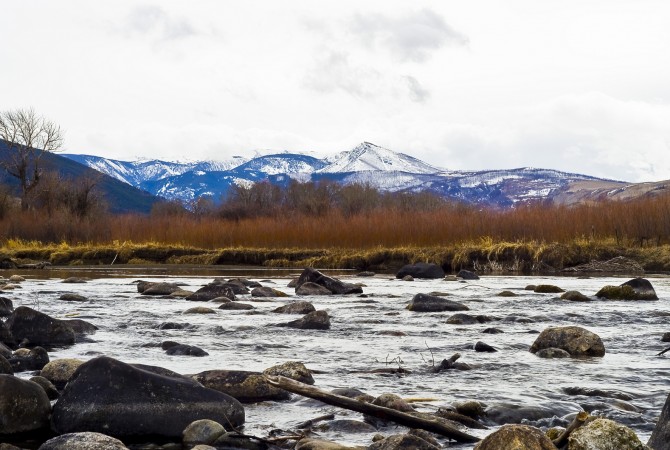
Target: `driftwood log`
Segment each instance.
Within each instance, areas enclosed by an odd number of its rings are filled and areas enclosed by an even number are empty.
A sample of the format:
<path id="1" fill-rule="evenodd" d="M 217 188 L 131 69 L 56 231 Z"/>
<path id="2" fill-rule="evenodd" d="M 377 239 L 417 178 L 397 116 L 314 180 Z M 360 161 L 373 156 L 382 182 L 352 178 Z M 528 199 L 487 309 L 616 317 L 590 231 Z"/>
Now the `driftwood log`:
<path id="1" fill-rule="evenodd" d="M 556 439 L 552 441 L 555 446 L 559 449 L 564 446 L 568 443 L 568 439 L 571 433 L 586 423 L 589 418 L 589 414 L 583 410 L 582 412 L 578 413 L 572 422 Z"/>
<path id="2" fill-rule="evenodd" d="M 276 387 L 335 406 L 373 416 L 384 420 L 388 420 L 412 428 L 418 428 L 438 434 L 459 442 L 471 443 L 479 441 L 480 439 L 439 421 L 418 417 L 407 413 L 384 407 L 371 404 L 346 397 L 326 392 L 314 387 L 285 377 L 264 375 L 268 383 Z"/>

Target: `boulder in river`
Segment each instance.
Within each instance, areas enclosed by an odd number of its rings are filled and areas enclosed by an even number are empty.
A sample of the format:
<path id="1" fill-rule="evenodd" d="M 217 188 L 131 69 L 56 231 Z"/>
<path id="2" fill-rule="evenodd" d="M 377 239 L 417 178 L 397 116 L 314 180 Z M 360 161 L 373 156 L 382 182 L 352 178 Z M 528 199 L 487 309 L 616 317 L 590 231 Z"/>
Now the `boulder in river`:
<path id="1" fill-rule="evenodd" d="M 437 450 L 441 448 L 441 446 L 437 446 L 416 435 L 407 433 L 408 434 L 398 434 L 389 436 L 381 440 L 375 442 L 368 447 L 368 450 L 403 450 L 407 449 L 418 450 Z"/>
<path id="2" fill-rule="evenodd" d="M 225 310 L 251 310 L 256 308 L 253 305 L 245 303 L 234 301 L 229 301 L 231 302 L 222 303 L 218 308 L 218 309 Z"/>
<path id="3" fill-rule="evenodd" d="M 284 324 L 279 325 L 291 328 L 306 329 L 329 330 L 331 325 L 329 316 L 326 311 L 318 310 L 307 314 L 301 318 Z"/>
<path id="4" fill-rule="evenodd" d="M 190 301 L 208 301 L 216 298 L 223 297 L 230 299 L 232 301 L 237 300 L 233 289 L 229 285 L 225 284 L 211 283 L 202 287 L 192 294 L 184 298 Z"/>
<path id="5" fill-rule="evenodd" d="M 655 450 L 670 450 L 670 395 L 668 395 L 665 403 L 657 423 L 647 444 L 647 445 Z"/>
<path id="6" fill-rule="evenodd" d="M 556 448 L 550 439 L 540 430 L 534 427 L 523 425 L 504 425 L 475 445 L 474 450 L 501 450 L 505 449 L 524 450 L 556 450 Z"/>
<path id="7" fill-rule="evenodd" d="M 251 403 L 272 400 L 286 400 L 290 398 L 290 394 L 285 390 L 274 387 L 269 384 L 262 373 L 247 371 L 225 370 L 209 370 L 193 375 L 193 379 L 200 383 L 206 387 L 226 394 L 244 403 Z"/>
<path id="8" fill-rule="evenodd" d="M 337 279 L 325 275 L 313 268 L 305 268 L 299 278 L 296 287 L 296 293 L 302 284 L 309 282 L 322 286 L 329 290 L 333 294 L 337 295 L 356 294 L 364 293 L 362 287 L 349 283 L 345 283 Z"/>
<path id="9" fill-rule="evenodd" d="M 396 274 L 396 278 L 401 279 L 408 275 L 409 275 L 416 279 L 437 279 L 444 278 L 445 274 L 444 270 L 439 265 L 428 263 L 417 263 L 403 266 Z"/>
<path id="10" fill-rule="evenodd" d="M 592 301 L 590 300 L 592 299 L 576 290 L 572 290 L 566 292 L 562 294 L 560 298 L 565 300 L 579 302 L 585 302 Z"/>
<path id="11" fill-rule="evenodd" d="M 444 298 L 420 293 L 415 295 L 406 308 L 411 311 L 422 312 L 461 311 L 470 309 L 467 306 L 458 302 L 452 301 Z"/>
<path id="12" fill-rule="evenodd" d="M 269 287 L 256 287 L 251 290 L 251 297 L 267 298 L 288 297 L 288 294 L 276 289 Z"/>
<path id="13" fill-rule="evenodd" d="M 282 306 L 275 309 L 271 312 L 277 313 L 286 314 L 307 314 L 316 310 L 312 303 L 305 301 L 295 301 Z"/>
<path id="14" fill-rule="evenodd" d="M 480 278 L 476 273 L 463 269 L 458 272 L 456 276 L 464 280 L 479 280 Z"/>
<path id="15" fill-rule="evenodd" d="M 89 300 L 88 298 L 82 295 L 73 293 L 63 293 L 59 298 L 59 300 L 65 301 L 76 302 L 85 302 Z"/>
<path id="16" fill-rule="evenodd" d="M 14 309 L 12 301 L 9 299 L 4 297 L 0 297 L 0 317 L 5 317 L 11 315 Z"/>
<path id="17" fill-rule="evenodd" d="M 8 360 L 12 367 L 14 372 L 18 372 L 34 370 L 41 370 L 49 361 L 49 357 L 47 351 L 43 348 L 38 346 L 31 349 L 25 348 L 18 348 Z"/>
<path id="18" fill-rule="evenodd" d="M 57 388 L 47 379 L 41 376 L 34 376 L 29 379 L 39 385 L 40 385 L 47 395 L 50 400 L 55 400 L 59 397 L 59 393 Z"/>
<path id="19" fill-rule="evenodd" d="M 574 430 L 570 435 L 568 441 L 569 450 L 615 449 L 620 450 L 646 450 L 647 448 L 639 439 L 633 430 L 621 424 L 605 418 L 597 418 Z"/>
<path id="20" fill-rule="evenodd" d="M 590 356 L 601 357 L 605 355 L 605 348 L 600 337 L 598 335 L 578 326 L 567 326 L 563 327 L 551 327 L 542 331 L 530 348 L 530 353 L 536 353 L 540 350 L 548 348 L 558 348 L 566 351 L 573 357 Z"/>
<path id="21" fill-rule="evenodd" d="M 289 378 L 306 384 L 313 385 L 315 381 L 310 370 L 306 368 L 302 362 L 294 361 L 290 361 L 277 365 L 273 366 L 263 371 L 264 374 L 274 376 L 281 376 Z"/>
<path id="22" fill-rule="evenodd" d="M 50 439 L 40 446 L 38 450 L 127 450 L 128 448 L 119 440 L 101 433 L 93 432 L 81 432 L 77 433 L 69 433 Z"/>
<path id="23" fill-rule="evenodd" d="M 553 347 L 545 348 L 540 350 L 535 353 L 537 357 L 549 359 L 558 358 L 567 358 L 571 357 L 570 353 L 562 349 Z"/>
<path id="24" fill-rule="evenodd" d="M 561 293 L 565 292 L 565 290 L 557 286 L 553 285 L 542 284 L 540 285 L 535 286 L 534 291 L 536 293 Z"/>
<path id="25" fill-rule="evenodd" d="M 238 401 L 223 393 L 204 387 L 194 380 L 161 375 L 103 356 L 91 360 L 80 366 L 64 390 L 53 411 L 52 427 L 59 434 L 83 431 L 97 431 L 119 438 L 148 436 L 181 437 L 182 431 L 192 422 L 199 419 L 209 419 L 234 427 L 242 425 L 245 419 L 244 408 Z"/>
<path id="26" fill-rule="evenodd" d="M 206 351 L 196 346 L 189 345 L 185 344 L 180 344 L 176 342 L 170 341 L 166 341 L 161 344 L 162 349 L 165 350 L 167 355 L 188 356 L 202 357 L 210 355 Z"/>
<path id="27" fill-rule="evenodd" d="M 46 428 L 49 424 L 49 415 L 51 411 L 50 401 L 41 386 L 36 383 L 10 375 L 2 374 L 0 378 L 0 435 L 21 433 Z"/>
<path id="28" fill-rule="evenodd" d="M 72 358 L 62 358 L 53 360 L 46 364 L 41 370 L 40 375 L 48 380 L 52 383 L 59 389 L 63 389 L 75 372 L 78 367 L 82 365 L 84 361 Z"/>
<path id="29" fill-rule="evenodd" d="M 153 296 L 166 296 L 171 294 L 181 289 L 181 287 L 176 283 L 159 282 L 161 283 L 144 283 L 146 284 L 138 283 L 137 286 L 138 290 L 142 295 Z"/>
<path id="30" fill-rule="evenodd" d="M 25 306 L 18 306 L 6 322 L 14 338 L 18 341 L 26 339 L 33 345 L 57 346 L 64 345 L 70 345 L 75 343 L 75 331 L 64 321 L 55 319 L 41 312 Z"/>
<path id="31" fill-rule="evenodd" d="M 652 285 L 646 278 L 634 278 L 618 286 L 604 286 L 595 296 L 612 300 L 659 300 Z"/>
<path id="32" fill-rule="evenodd" d="M 295 293 L 298 295 L 310 296 L 313 295 L 332 295 L 332 293 L 329 289 L 325 287 L 312 282 L 305 282 L 295 288 Z"/>

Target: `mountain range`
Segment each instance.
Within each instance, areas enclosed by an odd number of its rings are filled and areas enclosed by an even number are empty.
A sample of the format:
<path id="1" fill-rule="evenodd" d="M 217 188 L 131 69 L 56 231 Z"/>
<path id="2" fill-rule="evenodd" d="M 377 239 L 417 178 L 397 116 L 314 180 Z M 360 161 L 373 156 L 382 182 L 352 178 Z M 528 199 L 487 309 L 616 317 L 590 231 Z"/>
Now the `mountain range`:
<path id="1" fill-rule="evenodd" d="M 232 185 L 248 186 L 261 180 L 284 185 L 291 179 L 303 182 L 310 181 L 329 180 L 344 184 L 365 183 L 381 190 L 393 192 L 410 192 L 428 191 L 447 198 L 484 206 L 508 207 L 531 201 L 551 201 L 568 204 L 580 201 L 591 201 L 618 195 L 630 191 L 632 184 L 619 181 L 605 180 L 590 176 L 547 169 L 523 168 L 504 170 L 457 171 L 437 167 L 405 154 L 392 151 L 365 141 L 351 150 L 323 158 L 288 152 L 257 156 L 251 159 L 235 156 L 223 161 L 205 161 L 184 163 L 150 160 L 129 162 L 88 155 L 68 154 L 64 156 L 156 196 L 188 202 L 204 195 L 220 202 Z M 664 184 L 660 184 L 649 191 L 666 189 Z M 648 190 L 636 188 L 637 195 L 645 194 Z"/>

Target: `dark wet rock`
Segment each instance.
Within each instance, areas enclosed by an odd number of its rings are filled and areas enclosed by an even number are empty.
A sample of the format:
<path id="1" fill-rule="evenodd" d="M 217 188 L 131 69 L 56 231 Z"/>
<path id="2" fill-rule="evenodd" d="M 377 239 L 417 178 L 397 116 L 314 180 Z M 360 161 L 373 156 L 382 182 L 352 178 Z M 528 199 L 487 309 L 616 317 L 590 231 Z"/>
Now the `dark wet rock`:
<path id="1" fill-rule="evenodd" d="M 225 310 L 252 310 L 256 308 L 252 305 L 245 303 L 238 302 L 234 301 L 231 301 L 226 303 L 222 303 L 218 308 L 218 309 Z"/>
<path id="2" fill-rule="evenodd" d="M 298 277 L 294 278 L 287 284 L 287 287 L 292 288 L 294 288 L 298 286 Z"/>
<path id="3" fill-rule="evenodd" d="M 668 395 L 658 420 L 647 445 L 655 450 L 670 450 L 670 395 Z"/>
<path id="4" fill-rule="evenodd" d="M 191 327 L 191 324 L 187 323 L 168 322 L 164 322 L 160 324 L 159 323 L 158 329 L 163 330 L 176 330 L 185 329 Z"/>
<path id="5" fill-rule="evenodd" d="M 581 327 L 573 326 L 565 327 L 551 327 L 542 331 L 530 348 L 530 353 L 535 353 L 542 349 L 551 348 L 558 348 L 567 351 L 572 357 L 589 356 L 601 357 L 605 355 L 605 348 L 599 336 Z"/>
<path id="6" fill-rule="evenodd" d="M 596 293 L 596 297 L 614 300 L 659 300 L 652 285 L 647 279 L 641 278 L 635 278 L 617 286 L 606 286 Z"/>
<path id="7" fill-rule="evenodd" d="M 16 342 L 9 328 L 5 323 L 0 320 L 0 342 L 9 346 L 15 346 Z"/>
<path id="8" fill-rule="evenodd" d="M 263 374 L 258 372 L 229 370 L 210 370 L 193 375 L 193 379 L 200 383 L 206 387 L 229 395 L 241 402 L 246 403 L 251 403 L 272 400 L 286 400 L 290 398 L 290 394 L 286 391 L 272 386 L 268 383 Z"/>
<path id="9" fill-rule="evenodd" d="M 465 325 L 486 323 L 491 321 L 495 320 L 489 316 L 481 315 L 473 316 L 468 314 L 462 313 L 458 313 L 451 316 L 447 319 L 446 323 L 451 324 Z"/>
<path id="10" fill-rule="evenodd" d="M 535 285 L 527 285 L 524 289 L 524 290 L 529 291 L 533 291 L 535 290 L 537 286 Z"/>
<path id="11" fill-rule="evenodd" d="M 602 418 L 596 418 L 571 433 L 568 440 L 570 450 L 614 449 L 621 450 L 643 450 L 648 449 L 642 443 L 632 429 L 608 419 Z"/>
<path id="12" fill-rule="evenodd" d="M 341 433 L 371 433 L 376 432 L 376 428 L 370 424 L 364 421 L 347 419 L 340 419 L 336 420 L 327 421 L 311 427 L 317 431 L 325 431 Z"/>
<path id="13" fill-rule="evenodd" d="M 160 282 L 162 283 L 152 283 L 145 286 L 144 290 L 140 291 L 142 295 L 155 296 L 166 296 L 171 294 L 182 289 L 178 284 L 174 283 Z M 140 289 L 140 285 L 138 282 L 138 290 Z"/>
<path id="14" fill-rule="evenodd" d="M 88 298 L 84 296 L 78 294 L 70 293 L 63 293 L 59 298 L 59 300 L 65 301 L 76 302 L 84 302 L 88 301 Z"/>
<path id="15" fill-rule="evenodd" d="M 211 283 L 202 287 L 192 294 L 185 298 L 186 300 L 193 301 L 208 301 L 216 298 L 223 297 L 230 299 L 231 301 L 235 301 L 236 297 L 232 287 L 228 284 L 223 284 Z"/>
<path id="16" fill-rule="evenodd" d="M 219 303 L 217 304 L 226 303 L 230 303 L 232 300 L 226 297 L 217 297 L 208 301 L 211 303 Z"/>
<path id="17" fill-rule="evenodd" d="M 62 279 L 62 283 L 75 284 L 80 284 L 87 283 L 88 279 L 83 277 L 69 277 L 63 280 Z"/>
<path id="18" fill-rule="evenodd" d="M 223 280 L 219 279 L 215 279 L 210 285 L 217 285 L 221 286 L 228 287 L 232 290 L 235 295 L 246 295 L 250 293 L 250 291 L 245 283 L 244 283 L 239 279 L 232 279 L 228 281 Z"/>
<path id="19" fill-rule="evenodd" d="M 445 277 L 445 272 L 439 265 L 428 263 L 417 263 L 415 264 L 405 265 L 396 273 L 396 278 L 401 279 L 408 275 L 416 279 L 439 279 Z"/>
<path id="20" fill-rule="evenodd" d="M 471 271 L 465 270 L 463 269 L 458 272 L 456 276 L 464 280 L 479 280 L 480 278 L 477 274 Z"/>
<path id="21" fill-rule="evenodd" d="M 270 367 L 263 371 L 264 374 L 274 376 L 281 376 L 289 378 L 306 384 L 313 385 L 315 382 L 311 371 L 305 367 L 305 366 L 302 362 L 294 361 L 289 361 L 284 363 Z"/>
<path id="22" fill-rule="evenodd" d="M 487 328 L 482 331 L 483 333 L 490 334 L 497 334 L 504 333 L 504 331 L 498 328 L 492 327 L 491 328 Z"/>
<path id="23" fill-rule="evenodd" d="M 550 439 L 540 430 L 534 427 L 523 425 L 505 425 L 489 435 L 477 444 L 473 450 L 501 450 L 505 449 L 514 450 L 556 450 L 556 448 Z"/>
<path id="24" fill-rule="evenodd" d="M 295 301 L 282 306 L 275 309 L 271 312 L 277 313 L 288 314 L 307 314 L 316 310 L 312 303 L 305 301 Z"/>
<path id="25" fill-rule="evenodd" d="M 17 263 L 9 258 L 4 258 L 0 259 L 0 269 L 11 270 L 11 269 L 15 269 L 18 267 Z"/>
<path id="26" fill-rule="evenodd" d="M 667 332 L 662 335 L 661 340 L 663 342 L 670 342 L 670 332 Z"/>
<path id="27" fill-rule="evenodd" d="M 535 353 L 538 357 L 550 359 L 555 358 L 568 358 L 572 356 L 565 350 L 558 348 L 551 347 L 549 348 L 545 348 L 540 350 Z"/>
<path id="28" fill-rule="evenodd" d="M 579 395 L 591 397 L 601 397 L 618 399 L 627 401 L 635 398 L 634 396 L 621 391 L 605 389 L 590 388 L 574 387 L 566 387 L 562 389 L 566 394 L 571 395 Z"/>
<path id="29" fill-rule="evenodd" d="M 311 438 L 306 437 L 299 440 L 296 445 L 294 450 L 366 450 L 368 447 L 352 446 L 348 446 L 333 442 L 319 439 Z"/>
<path id="30" fill-rule="evenodd" d="M 261 283 L 247 279 L 248 278 L 243 278 L 237 277 L 239 278 L 232 278 L 227 281 L 230 283 L 236 283 L 241 284 L 248 288 L 251 288 L 262 287 Z M 219 281 L 219 278 L 216 278 L 215 281 Z M 270 281 L 268 280 L 264 280 L 268 282 Z"/>
<path id="31" fill-rule="evenodd" d="M 50 401 L 41 386 L 31 381 L 21 379 L 12 375 L 0 374 L 0 435 L 20 433 L 42 429 L 49 426 L 49 416 L 51 409 Z"/>
<path id="32" fill-rule="evenodd" d="M 402 281 L 411 282 L 415 280 L 413 276 L 409 275 L 406 275 L 401 278 Z"/>
<path id="33" fill-rule="evenodd" d="M 439 372 L 447 370 L 459 370 L 463 371 L 472 370 L 472 367 L 466 363 L 458 362 L 457 361 L 461 356 L 458 352 L 447 359 L 443 359 L 439 365 L 432 370 L 435 372 Z"/>
<path id="34" fill-rule="evenodd" d="M 91 323 L 81 319 L 63 319 L 62 321 L 74 330 L 76 337 L 84 335 L 95 334 L 98 329 L 98 327 Z"/>
<path id="35" fill-rule="evenodd" d="M 50 400 L 55 400 L 59 397 L 59 393 L 57 389 L 51 381 L 41 376 L 34 376 L 29 379 L 39 385 L 40 385 L 47 395 Z"/>
<path id="36" fill-rule="evenodd" d="M 82 365 L 84 361 L 72 358 L 64 358 L 53 360 L 46 364 L 41 370 L 40 375 L 47 379 L 59 389 L 63 389 L 67 383 L 71 378 L 78 367 Z"/>
<path id="37" fill-rule="evenodd" d="M 41 345 L 54 346 L 75 344 L 75 332 L 67 323 L 61 320 L 55 319 L 45 314 L 25 306 L 21 306 L 16 308 L 6 323 L 15 339 L 19 341 L 26 339 L 33 345 Z"/>
<path id="38" fill-rule="evenodd" d="M 579 272 L 583 273 L 596 272 L 617 273 L 640 274 L 644 274 L 644 269 L 640 264 L 633 260 L 622 256 L 618 256 L 607 261 L 593 261 L 573 267 L 563 269 L 564 272 Z"/>
<path id="39" fill-rule="evenodd" d="M 362 277 L 373 277 L 375 276 L 375 272 L 369 271 L 358 272 L 357 276 Z"/>
<path id="40" fill-rule="evenodd" d="M 564 411 L 560 411 L 545 406 L 533 405 L 522 405 L 510 403 L 499 403 L 501 404 L 492 405 L 486 408 L 485 412 L 487 419 L 498 425 L 511 424 L 519 424 L 526 420 L 534 422 L 544 418 L 550 418 L 555 415 L 559 415 L 559 412 L 568 412 Z"/>
<path id="41" fill-rule="evenodd" d="M 125 450 L 129 449 L 119 440 L 101 433 L 93 432 L 81 432 L 79 433 L 69 433 L 50 439 L 40 446 L 38 450 Z"/>
<path id="42" fill-rule="evenodd" d="M 2 356 L 8 359 L 11 357 L 13 352 L 12 351 L 8 346 L 1 342 L 0 343 L 0 356 Z"/>
<path id="43" fill-rule="evenodd" d="M 251 296 L 254 297 L 267 298 L 288 297 L 288 294 L 276 289 L 269 287 L 255 287 L 251 292 Z"/>
<path id="44" fill-rule="evenodd" d="M 331 324 L 330 322 L 330 318 L 326 311 L 318 310 L 307 314 L 301 318 L 284 324 L 280 324 L 280 326 L 291 327 L 289 328 L 307 329 L 326 330 L 330 329 Z"/>
<path id="45" fill-rule="evenodd" d="M 562 294 L 560 298 L 566 300 L 578 302 L 586 302 L 591 301 L 591 298 L 579 292 L 579 291 L 572 290 L 566 292 Z"/>
<path id="46" fill-rule="evenodd" d="M 182 312 L 182 314 L 217 314 L 215 313 L 217 312 L 210 308 L 201 306 L 196 307 L 190 308 Z"/>
<path id="47" fill-rule="evenodd" d="M 439 297 L 432 296 L 425 294 L 416 294 L 406 308 L 411 311 L 422 312 L 462 311 L 470 309 L 468 307 L 460 303 Z"/>
<path id="48" fill-rule="evenodd" d="M 146 371 L 107 357 L 97 357 L 80 366 L 64 390 L 53 411 L 52 425 L 57 434 L 81 431 L 102 431 L 116 437 L 132 437 L 152 435 L 168 437 L 181 437 L 182 431 L 192 422 L 199 419 L 209 419 L 235 427 L 244 424 L 244 409 L 240 403 L 225 394 L 204 387 L 193 380 L 165 376 Z M 149 410 L 151 421 L 147 419 Z"/>
<path id="49" fill-rule="evenodd" d="M 405 450 L 409 449 L 418 450 L 436 450 L 441 448 L 425 440 L 418 436 L 410 434 L 399 434 L 390 436 L 382 440 L 375 442 L 368 447 L 368 450 Z"/>
<path id="50" fill-rule="evenodd" d="M 327 288 L 318 284 L 310 282 L 305 282 L 295 288 L 295 293 L 298 295 L 310 296 L 313 295 L 332 295 L 332 292 Z"/>
<path id="51" fill-rule="evenodd" d="M 14 353 L 8 360 L 15 372 L 20 372 L 34 370 L 41 370 L 49 361 L 49 357 L 47 351 L 43 348 L 38 346 L 31 349 L 23 348 L 17 349 Z"/>
<path id="52" fill-rule="evenodd" d="M 183 356 L 187 356 L 202 357 L 210 355 L 206 351 L 196 346 L 188 345 L 184 344 L 174 343 L 167 341 L 171 343 L 167 346 L 165 342 L 162 345 L 162 347 L 168 355 Z"/>
<path id="53" fill-rule="evenodd" d="M 220 437 L 226 433 L 225 428 L 219 423 L 215 421 L 207 419 L 200 420 L 197 420 L 188 425 L 183 432 L 182 442 L 186 447 L 201 444 L 211 445 Z"/>
<path id="54" fill-rule="evenodd" d="M 498 350 L 488 344 L 485 343 L 481 341 L 478 341 L 474 346 L 474 350 L 477 352 L 487 352 L 491 353 L 493 352 L 497 352 Z"/>
<path id="55" fill-rule="evenodd" d="M 14 309 L 13 304 L 13 302 L 9 299 L 4 297 L 0 297 L 0 317 L 5 317 L 11 315 Z"/>
<path id="56" fill-rule="evenodd" d="M 519 296 L 517 294 L 513 292 L 508 290 L 504 290 L 497 294 L 498 297 L 515 297 Z"/>
<path id="57" fill-rule="evenodd" d="M 557 286 L 553 285 L 549 285 L 543 284 L 544 285 L 539 285 L 535 286 L 534 292 L 537 293 L 561 293 L 565 292 L 563 289 Z"/>
<path id="58" fill-rule="evenodd" d="M 453 403 L 457 413 L 461 414 L 474 419 L 477 419 L 485 415 L 485 406 L 478 401 L 474 400 L 466 400 L 468 401 L 457 402 Z"/>
<path id="59" fill-rule="evenodd" d="M 13 375 L 13 369 L 11 365 L 7 359 L 4 356 L 0 355 L 0 374 L 6 374 Z"/>
<path id="60" fill-rule="evenodd" d="M 296 292 L 305 283 L 310 282 L 325 287 L 332 293 L 337 295 L 356 294 L 364 293 L 362 287 L 349 283 L 345 283 L 337 279 L 327 276 L 312 268 L 305 268 L 299 278 L 297 283 Z"/>

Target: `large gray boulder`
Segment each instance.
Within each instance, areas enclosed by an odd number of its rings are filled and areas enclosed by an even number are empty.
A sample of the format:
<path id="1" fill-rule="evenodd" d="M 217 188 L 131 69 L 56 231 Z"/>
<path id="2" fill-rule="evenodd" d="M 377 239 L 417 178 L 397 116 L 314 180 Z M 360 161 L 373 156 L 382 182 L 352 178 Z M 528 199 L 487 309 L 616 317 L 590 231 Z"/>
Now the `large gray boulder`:
<path id="1" fill-rule="evenodd" d="M 601 357 L 605 355 L 605 348 L 601 339 L 598 335 L 587 330 L 581 327 L 573 326 L 567 326 L 565 327 L 551 327 L 546 329 L 540 333 L 530 348 L 530 353 L 536 353 L 542 349 L 551 348 L 556 348 L 564 350 L 573 357 L 590 356 Z"/>
<path id="2" fill-rule="evenodd" d="M 440 297 L 421 293 L 415 295 L 407 306 L 407 310 L 418 312 L 431 312 L 454 311 L 459 311 L 470 310 L 466 305 Z"/>
<path id="3" fill-rule="evenodd" d="M 237 400 L 223 393 L 204 387 L 194 380 L 163 375 L 138 368 L 108 357 L 98 357 L 87 362 L 79 367 L 65 388 L 53 411 L 52 428 L 59 434 L 83 431 L 101 432 L 118 438 L 147 436 L 180 437 L 184 429 L 195 420 L 209 419 L 235 427 L 242 425 L 245 419 L 244 408 Z"/>
<path id="4" fill-rule="evenodd" d="M 27 432 L 42 429 L 48 427 L 51 407 L 47 394 L 39 384 L 10 375 L 2 374 L 0 378 L 0 435 Z"/>
<path id="5" fill-rule="evenodd" d="M 64 321 L 53 318 L 41 312 L 25 306 L 19 306 L 9 317 L 6 323 L 15 339 L 19 342 L 27 338 L 31 345 L 56 346 L 70 345 L 75 343 L 75 333 L 71 326 Z"/>
<path id="6" fill-rule="evenodd" d="M 40 446 L 38 450 L 127 450 L 128 448 L 119 440 L 101 433 L 93 432 L 83 432 L 79 433 L 69 433 L 50 439 Z"/>
<path id="7" fill-rule="evenodd" d="M 659 300 L 651 283 L 646 278 L 634 278 L 618 286 L 605 286 L 595 295 L 598 297 L 613 300 Z"/>
<path id="8" fill-rule="evenodd" d="M 647 445 L 655 450 L 670 450 L 670 395 L 668 395 L 660 416 Z"/>
<path id="9" fill-rule="evenodd" d="M 298 279 L 296 288 L 296 294 L 302 284 L 309 282 L 322 286 L 329 290 L 333 294 L 339 295 L 354 294 L 358 294 L 363 293 L 363 289 L 359 286 L 352 284 L 343 282 L 337 279 L 325 275 L 313 268 L 305 268 Z"/>
<path id="10" fill-rule="evenodd" d="M 415 264 L 405 265 L 396 273 L 396 278 L 401 279 L 408 275 L 409 275 L 416 279 L 435 279 L 444 278 L 445 274 L 444 270 L 439 265 L 428 263 L 417 263 Z"/>

